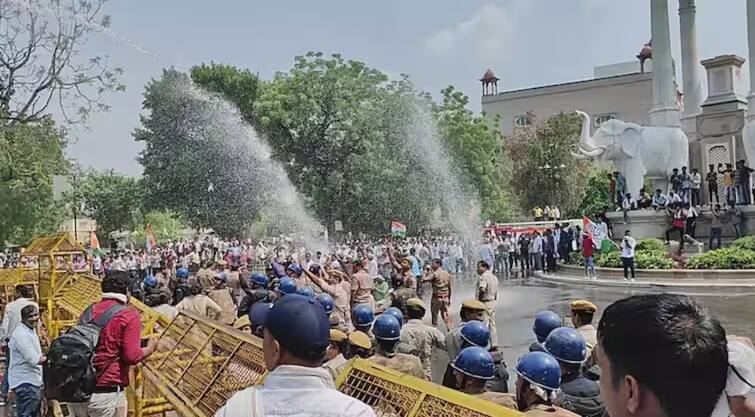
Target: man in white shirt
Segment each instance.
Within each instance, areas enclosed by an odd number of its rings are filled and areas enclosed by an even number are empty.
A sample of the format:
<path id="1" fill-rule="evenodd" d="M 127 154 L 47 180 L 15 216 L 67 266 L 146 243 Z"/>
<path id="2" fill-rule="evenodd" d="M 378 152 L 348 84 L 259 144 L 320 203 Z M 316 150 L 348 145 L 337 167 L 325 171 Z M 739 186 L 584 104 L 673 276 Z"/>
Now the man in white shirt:
<path id="1" fill-rule="evenodd" d="M 375 412 L 367 405 L 338 391 L 329 372 L 321 365 L 330 341 L 330 333 L 328 317 L 320 303 L 314 299 L 290 293 L 276 303 L 269 311 L 264 323 L 263 345 L 265 365 L 269 372 L 262 386 L 248 388 L 233 395 L 224 406 L 217 411 L 215 417 L 237 417 L 290 416 L 300 417 L 316 415 L 325 415 L 337 417 L 376 417 Z"/>
<path id="2" fill-rule="evenodd" d="M 530 250 L 530 254 L 534 259 L 534 270 L 538 271 L 542 271 L 543 267 L 542 257 L 543 245 L 543 239 L 541 235 L 536 232 L 535 236 L 532 240 L 532 249 Z"/>
<path id="3" fill-rule="evenodd" d="M 18 285 L 15 287 L 17 298 L 6 305 L 2 321 L 0 325 L 0 342 L 3 346 L 7 346 L 9 340 L 14 331 L 21 323 L 21 309 L 29 305 L 39 306 L 33 301 L 34 289 L 31 285 Z M 0 388 L 0 402 L 5 403 L 9 388 L 7 371 L 3 376 L 2 385 Z M 7 352 L 7 359 L 10 363 L 10 352 Z"/>
<path id="4" fill-rule="evenodd" d="M 10 338 L 8 346 L 11 358 L 7 369 L 9 386 L 15 393 L 16 417 L 38 417 L 41 403 L 43 382 L 41 364 L 46 360 L 42 352 L 40 342 L 35 330 L 39 319 L 39 312 L 36 306 L 31 304 L 24 307 L 20 312 L 22 324 L 16 327 Z"/>
<path id="5" fill-rule="evenodd" d="M 621 248 L 621 254 L 620 256 L 622 261 L 624 272 L 624 280 L 628 281 L 630 279 L 628 275 L 628 270 L 631 270 L 631 282 L 635 281 L 635 271 L 634 260 L 636 241 L 631 235 L 630 231 L 626 229 L 625 234 L 620 246 Z"/>

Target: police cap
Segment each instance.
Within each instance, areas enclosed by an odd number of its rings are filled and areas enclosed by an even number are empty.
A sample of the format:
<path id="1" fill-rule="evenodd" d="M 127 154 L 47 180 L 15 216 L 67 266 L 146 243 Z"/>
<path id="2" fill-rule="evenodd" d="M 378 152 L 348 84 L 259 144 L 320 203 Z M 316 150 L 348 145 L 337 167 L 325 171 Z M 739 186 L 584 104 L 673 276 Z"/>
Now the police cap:
<path id="1" fill-rule="evenodd" d="M 406 304 L 407 308 L 420 308 L 424 310 L 426 310 L 425 304 L 423 302 L 420 298 L 411 298 L 406 301 Z"/>
<path id="2" fill-rule="evenodd" d="M 280 344 L 282 349 L 301 359 L 312 361 L 322 360 L 330 341 L 330 331 L 328 317 L 322 305 L 316 299 L 295 294 L 289 294 L 282 298 L 271 308 L 265 321 L 264 326 Z"/>
<path id="3" fill-rule="evenodd" d="M 462 308 L 466 309 L 475 310 L 486 310 L 486 306 L 481 301 L 475 300 L 468 300 L 463 302 L 462 303 Z"/>
<path id="4" fill-rule="evenodd" d="M 571 311 L 583 311 L 591 313 L 595 313 L 597 310 L 597 306 L 593 303 L 589 301 L 585 300 L 575 300 L 570 303 L 570 307 Z"/>
<path id="5" fill-rule="evenodd" d="M 331 329 L 330 332 L 330 341 L 333 342 L 342 342 L 347 340 L 348 336 L 343 332 L 337 329 Z"/>
<path id="6" fill-rule="evenodd" d="M 360 348 L 367 349 L 372 349 L 372 343 L 369 337 L 366 333 L 359 331 L 354 331 L 348 335 L 348 342 L 352 345 Z"/>

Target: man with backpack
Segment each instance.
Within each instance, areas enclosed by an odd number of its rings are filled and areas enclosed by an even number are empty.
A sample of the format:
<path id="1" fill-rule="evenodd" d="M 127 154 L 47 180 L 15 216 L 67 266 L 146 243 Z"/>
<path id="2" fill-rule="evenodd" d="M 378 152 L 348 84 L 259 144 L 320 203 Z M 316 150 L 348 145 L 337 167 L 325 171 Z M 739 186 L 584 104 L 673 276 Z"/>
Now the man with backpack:
<path id="1" fill-rule="evenodd" d="M 129 367 L 137 364 L 153 353 L 157 345 L 157 339 L 150 339 L 145 348 L 141 347 L 141 324 L 139 312 L 126 306 L 128 302 L 129 278 L 128 273 L 117 271 L 110 271 L 102 281 L 102 299 L 88 308 L 82 315 L 78 324 L 68 332 L 74 332 L 87 325 L 94 325 L 100 329 L 92 363 L 95 375 L 95 381 L 90 393 L 86 383 L 76 384 L 69 381 L 66 384 L 83 386 L 83 395 L 92 394 L 85 402 L 69 403 L 69 410 L 77 417 L 126 417 L 128 408 L 124 389 L 129 383 Z M 55 348 L 66 335 L 66 333 L 52 343 L 47 364 L 49 369 L 53 360 L 65 360 L 65 356 L 55 358 Z M 55 388 L 47 386 L 64 382 L 53 380 L 46 375 L 46 389 Z"/>

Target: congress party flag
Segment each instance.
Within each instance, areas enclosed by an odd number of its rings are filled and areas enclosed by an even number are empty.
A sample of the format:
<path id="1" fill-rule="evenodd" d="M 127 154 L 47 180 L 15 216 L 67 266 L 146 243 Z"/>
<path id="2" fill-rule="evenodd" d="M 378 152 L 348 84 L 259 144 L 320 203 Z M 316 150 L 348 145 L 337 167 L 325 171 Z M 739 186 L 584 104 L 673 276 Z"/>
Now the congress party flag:
<path id="1" fill-rule="evenodd" d="M 607 235 L 607 227 L 603 227 L 593 222 L 587 217 L 583 215 L 583 228 L 586 233 L 590 235 L 593 240 L 595 247 L 599 248 L 601 252 L 605 252 L 610 251 L 615 244 Z"/>
<path id="2" fill-rule="evenodd" d="M 95 231 L 91 231 L 90 234 L 90 248 L 95 255 L 99 257 L 101 249 L 99 241 Z"/>
<path id="3" fill-rule="evenodd" d="M 391 235 L 395 237 L 399 237 L 404 238 L 406 237 L 406 226 L 403 224 L 397 221 L 392 221 L 391 224 Z"/>
<path id="4" fill-rule="evenodd" d="M 145 233 L 145 237 L 146 243 L 145 241 L 146 248 L 148 252 L 151 252 L 152 248 L 156 247 L 157 244 L 155 235 L 152 228 L 151 224 L 148 223 L 146 226 Z"/>

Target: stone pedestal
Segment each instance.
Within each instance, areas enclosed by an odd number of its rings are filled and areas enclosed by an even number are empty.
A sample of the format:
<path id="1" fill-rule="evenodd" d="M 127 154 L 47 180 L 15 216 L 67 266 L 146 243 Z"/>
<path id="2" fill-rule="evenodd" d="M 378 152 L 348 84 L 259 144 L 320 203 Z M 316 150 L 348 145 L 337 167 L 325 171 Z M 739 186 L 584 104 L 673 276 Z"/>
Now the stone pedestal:
<path id="1" fill-rule="evenodd" d="M 666 211 L 642 210 L 628 212 L 629 221 L 624 225 L 623 212 L 611 212 L 606 215 L 612 223 L 614 238 L 619 238 L 624 235 L 625 230 L 630 230 L 634 239 L 651 238 L 657 238 L 665 240 L 665 232 L 670 226 L 671 220 Z M 710 236 L 710 224 L 712 216 L 709 210 L 699 210 L 699 216 L 695 230 L 696 239 L 707 244 Z M 755 232 L 755 205 L 741 206 L 745 219 L 744 234 L 748 235 Z M 734 228 L 729 218 L 725 215 L 722 230 L 722 237 L 730 240 L 735 238 Z M 677 233 L 672 239 L 678 239 Z"/>

